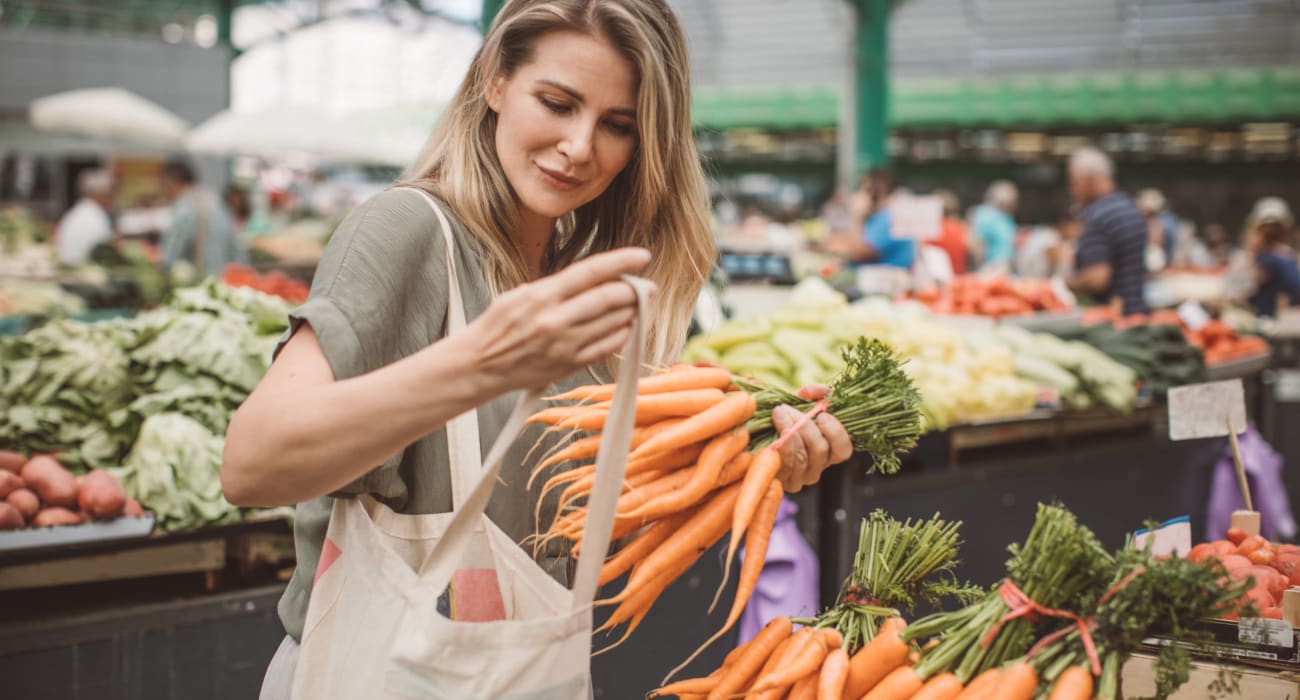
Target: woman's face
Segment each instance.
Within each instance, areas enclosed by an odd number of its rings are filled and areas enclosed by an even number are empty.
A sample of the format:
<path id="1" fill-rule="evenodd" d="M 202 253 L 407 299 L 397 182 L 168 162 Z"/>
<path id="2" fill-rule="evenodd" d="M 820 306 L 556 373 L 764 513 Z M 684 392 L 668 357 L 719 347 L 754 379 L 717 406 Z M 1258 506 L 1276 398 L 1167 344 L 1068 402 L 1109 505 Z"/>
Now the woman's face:
<path id="1" fill-rule="evenodd" d="M 517 69 L 513 77 L 498 79 L 489 91 L 488 106 L 499 115 L 494 143 L 505 174 L 519 200 L 523 222 L 552 226 L 554 220 L 596 199 L 631 160 L 638 142 L 635 108 L 638 84 L 634 66 L 605 40 L 577 32 L 558 31 L 543 35 L 534 45 L 534 61 Z"/>

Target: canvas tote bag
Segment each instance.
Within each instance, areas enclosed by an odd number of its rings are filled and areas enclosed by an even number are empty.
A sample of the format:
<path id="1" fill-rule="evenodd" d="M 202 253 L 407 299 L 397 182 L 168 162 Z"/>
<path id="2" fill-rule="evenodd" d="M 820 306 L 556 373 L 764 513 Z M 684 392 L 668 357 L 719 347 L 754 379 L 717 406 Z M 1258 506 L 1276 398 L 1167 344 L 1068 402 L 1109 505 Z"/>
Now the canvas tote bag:
<path id="1" fill-rule="evenodd" d="M 620 365 L 617 388 L 597 458 L 597 474 L 590 499 L 588 520 L 572 591 L 555 581 L 484 514 L 507 450 L 538 403 L 538 393 L 520 399 L 485 461 L 480 460 L 476 412 L 471 410 L 447 424 L 453 495 L 453 513 L 401 515 L 368 497 L 336 498 L 307 612 L 292 696 L 299 699 L 421 698 L 435 700 L 586 700 L 589 692 L 593 602 L 601 566 L 607 553 L 635 415 L 635 395 L 644 338 L 645 288 L 640 280 L 628 278 L 638 296 L 638 319 Z M 436 201 L 421 192 L 436 213 L 447 238 L 449 291 L 448 334 L 462 331 L 466 322 L 455 271 L 451 228 Z"/>

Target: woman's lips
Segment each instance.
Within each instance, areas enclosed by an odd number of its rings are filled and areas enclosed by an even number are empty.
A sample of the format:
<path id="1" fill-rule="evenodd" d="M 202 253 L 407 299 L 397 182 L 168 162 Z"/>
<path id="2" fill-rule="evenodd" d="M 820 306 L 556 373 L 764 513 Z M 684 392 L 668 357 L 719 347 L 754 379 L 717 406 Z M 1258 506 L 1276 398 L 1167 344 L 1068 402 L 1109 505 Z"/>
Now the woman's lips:
<path id="1" fill-rule="evenodd" d="M 549 169 L 540 165 L 536 165 L 544 178 L 552 187 L 565 191 L 570 191 L 577 188 L 583 184 L 581 180 L 564 175 L 562 172 Z"/>

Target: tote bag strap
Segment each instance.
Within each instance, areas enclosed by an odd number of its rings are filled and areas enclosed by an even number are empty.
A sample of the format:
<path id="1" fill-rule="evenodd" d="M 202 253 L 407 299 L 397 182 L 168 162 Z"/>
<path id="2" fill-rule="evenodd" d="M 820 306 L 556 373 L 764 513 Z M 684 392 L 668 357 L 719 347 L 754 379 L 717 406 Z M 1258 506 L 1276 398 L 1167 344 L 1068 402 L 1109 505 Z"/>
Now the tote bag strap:
<path id="1" fill-rule="evenodd" d="M 479 429 L 476 409 L 472 409 L 448 421 L 445 427 L 450 465 L 453 510 L 461 509 L 478 476 L 483 461 L 481 456 Z M 459 285 L 455 259 L 456 251 L 452 226 L 436 200 L 425 191 L 415 188 L 403 188 L 420 194 L 436 215 L 443 233 L 446 245 L 446 262 L 448 285 L 448 302 L 445 335 L 450 336 L 463 330 L 467 325 L 461 289 Z"/>
<path id="2" fill-rule="evenodd" d="M 637 295 L 637 315 L 632 333 L 623 354 L 614 395 L 596 460 L 596 475 L 588 505 L 589 510 L 581 553 L 573 587 L 573 608 L 589 606 L 596 593 L 600 569 L 607 555 L 635 419 L 635 402 L 646 330 L 645 315 L 648 302 L 648 283 L 635 277 L 625 277 Z M 526 420 L 540 405 L 541 391 L 533 391 L 520 398 L 477 474 L 479 444 L 476 415 L 473 411 L 460 415 L 447 425 L 455 516 L 444 534 L 418 572 L 422 580 L 436 591 L 446 587 L 465 550 L 494 490 L 506 453 L 523 428 Z M 464 310 L 453 261 L 454 247 L 450 224 L 438 203 L 423 190 L 414 190 L 422 195 L 436 214 L 446 237 L 449 287 L 448 335 L 465 327 Z"/>

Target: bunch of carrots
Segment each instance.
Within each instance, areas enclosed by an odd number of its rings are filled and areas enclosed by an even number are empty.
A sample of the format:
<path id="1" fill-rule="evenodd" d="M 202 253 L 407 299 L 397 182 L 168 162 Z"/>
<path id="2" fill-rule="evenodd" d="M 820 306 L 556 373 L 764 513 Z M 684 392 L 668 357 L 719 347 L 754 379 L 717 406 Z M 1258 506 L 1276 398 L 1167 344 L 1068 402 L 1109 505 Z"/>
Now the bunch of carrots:
<path id="1" fill-rule="evenodd" d="M 705 677 L 677 681 L 651 693 L 651 697 L 675 696 L 683 700 L 719 700 L 741 697 L 757 700 L 1030 700 L 1041 691 L 1036 670 L 1022 659 L 988 671 L 965 684 L 952 672 L 943 672 L 923 681 L 916 672 L 917 650 L 900 636 L 908 625 L 900 616 L 887 619 L 874 639 L 850 656 L 838 631 L 833 628 L 795 627 L 791 618 L 772 619 L 756 637 L 732 651 L 719 669 Z M 1053 687 L 1048 700 L 1090 700 L 1093 686 L 1091 673 L 1079 665 L 1062 674 Z"/>
<path id="2" fill-rule="evenodd" d="M 897 469 L 898 454 L 912 447 L 919 432 L 919 398 L 897 359 L 883 342 L 865 340 L 845 352 L 846 368 L 825 399 L 811 401 L 734 377 L 725 368 L 678 366 L 639 381 L 631 450 L 626 463 L 624 492 L 619 498 L 612 538 L 627 542 L 603 564 L 601 586 L 627 576 L 622 591 L 596 605 L 617 606 L 597 632 L 627 625 L 619 644 L 637 628 L 663 591 L 729 532 L 726 570 L 714 607 L 731 576 L 731 563 L 743 540 L 746 553 L 725 625 L 705 647 L 737 622 L 757 582 L 783 495 L 780 479 L 782 436 L 776 436 L 769 416 L 777 403 L 787 403 L 805 412 L 804 422 L 824 410 L 838 417 L 858 448 L 869 452 L 884 471 Z M 556 518 L 537 538 L 538 545 L 557 539 L 570 541 L 576 554 L 582 547 L 587 514 L 586 502 L 595 480 L 595 466 L 588 462 L 597 452 L 615 386 L 592 384 L 550 398 L 562 404 L 540 410 L 529 421 L 580 434 L 577 438 L 541 462 L 533 478 L 550 469 L 569 466 L 544 482 L 542 496 L 562 488 Z"/>

